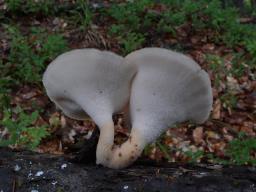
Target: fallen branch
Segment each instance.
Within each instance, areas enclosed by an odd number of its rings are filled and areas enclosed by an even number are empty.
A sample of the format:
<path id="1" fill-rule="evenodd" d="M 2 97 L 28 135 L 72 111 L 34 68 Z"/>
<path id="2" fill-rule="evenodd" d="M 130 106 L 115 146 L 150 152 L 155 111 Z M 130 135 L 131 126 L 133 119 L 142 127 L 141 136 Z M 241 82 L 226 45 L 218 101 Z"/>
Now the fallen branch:
<path id="1" fill-rule="evenodd" d="M 210 166 L 200 165 L 195 166 L 189 165 L 168 164 L 158 165 L 143 161 L 139 162 L 135 165 L 129 168 L 121 170 L 114 170 L 97 166 L 92 164 L 88 165 L 76 164 L 70 162 L 62 156 L 55 156 L 47 154 L 39 154 L 27 151 L 15 152 L 5 148 L 0 148 L 1 157 L 0 158 L 0 191 L 6 192 L 13 191 L 18 192 L 35 190 L 51 192 L 54 191 L 77 191 L 75 192 L 85 191 L 145 191 L 149 192 L 154 191 L 187 191 L 191 192 L 210 191 L 220 191 L 224 192 L 243 191 L 256 191 L 256 169 L 251 167 L 228 167 L 224 168 L 217 165 Z"/>

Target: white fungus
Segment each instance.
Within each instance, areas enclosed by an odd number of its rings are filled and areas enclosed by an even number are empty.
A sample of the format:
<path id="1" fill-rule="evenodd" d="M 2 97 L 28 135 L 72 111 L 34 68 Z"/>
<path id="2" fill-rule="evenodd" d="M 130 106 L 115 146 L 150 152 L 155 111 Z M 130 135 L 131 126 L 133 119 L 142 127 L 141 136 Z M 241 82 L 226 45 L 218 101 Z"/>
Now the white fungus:
<path id="1" fill-rule="evenodd" d="M 89 117 L 88 115 L 93 119 L 100 129 L 100 136 L 96 152 L 97 164 L 103 164 L 106 160 L 111 158 L 111 152 L 114 142 L 114 123 L 112 118 L 113 114 L 122 110 L 128 104 L 130 93 L 130 84 L 136 72 L 134 66 L 124 65 L 123 62 L 123 57 L 108 51 L 102 51 L 95 49 L 88 49 L 79 49 L 68 52 L 57 57 L 47 68 L 43 76 L 43 82 L 48 96 L 68 117 L 79 120 L 83 120 Z"/>
<path id="2" fill-rule="evenodd" d="M 158 48 L 146 48 L 132 52 L 124 58 L 107 51 L 101 51 L 94 49 L 84 49 L 71 51 L 61 55 L 50 64 L 44 74 L 43 81 L 47 93 L 50 99 L 69 117 L 80 120 L 87 118 L 87 114 L 93 119 L 100 129 L 100 135 L 97 147 L 96 155 L 97 163 L 108 167 L 117 169 L 126 167 L 135 161 L 140 155 L 147 144 L 154 141 L 160 135 L 170 127 L 175 124 L 190 120 L 196 123 L 202 123 L 207 120 L 212 106 L 212 96 L 210 80 L 208 75 L 195 61 L 184 55 L 166 49 Z M 129 139 L 119 147 L 114 147 L 114 126 L 112 115 L 121 110 L 127 105 L 129 100 L 130 115 L 132 127 Z"/>
<path id="3" fill-rule="evenodd" d="M 132 82 L 130 100 L 130 112 L 132 128 L 129 139 L 120 147 L 113 150 L 110 161 L 103 162 L 103 165 L 113 168 L 122 168 L 126 167 L 135 161 L 140 155 L 146 145 L 154 141 L 164 132 L 174 124 L 190 120 L 196 123 L 203 123 L 208 117 L 212 108 L 212 99 L 213 101 L 210 78 L 207 73 L 194 61 L 190 58 L 182 54 L 165 49 L 159 48 L 146 48 L 132 52 L 124 58 L 125 64 L 136 68 L 137 73 Z"/>

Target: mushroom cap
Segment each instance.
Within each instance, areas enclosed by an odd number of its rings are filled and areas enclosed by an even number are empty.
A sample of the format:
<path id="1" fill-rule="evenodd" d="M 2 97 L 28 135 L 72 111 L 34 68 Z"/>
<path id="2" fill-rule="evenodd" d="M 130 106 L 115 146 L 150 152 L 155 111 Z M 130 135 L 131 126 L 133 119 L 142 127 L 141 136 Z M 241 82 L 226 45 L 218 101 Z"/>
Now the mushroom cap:
<path id="1" fill-rule="evenodd" d="M 100 126 L 109 121 L 112 120 L 112 114 L 122 109 L 128 101 L 130 92 L 130 82 L 135 73 L 135 69 L 131 66 L 125 65 L 123 63 L 123 58 L 114 53 L 107 51 L 102 51 L 95 49 L 91 49 L 79 49 L 68 52 L 61 55 L 51 62 L 43 76 L 43 82 L 48 96 L 65 114 L 71 118 L 81 120 L 87 117 L 87 114 Z"/>
<path id="2" fill-rule="evenodd" d="M 204 122 L 209 116 L 212 106 L 213 99 L 210 80 L 208 74 L 194 61 L 185 55 L 162 48 L 145 48 L 131 53 L 125 57 L 125 63 L 128 65 L 132 65 L 137 67 L 137 74 L 133 81 L 131 91 L 130 105 L 132 125 L 133 129 L 137 129 L 145 138 L 147 143 L 151 142 L 158 137 L 161 133 L 174 124 L 177 123 L 189 120 L 199 123 Z"/>

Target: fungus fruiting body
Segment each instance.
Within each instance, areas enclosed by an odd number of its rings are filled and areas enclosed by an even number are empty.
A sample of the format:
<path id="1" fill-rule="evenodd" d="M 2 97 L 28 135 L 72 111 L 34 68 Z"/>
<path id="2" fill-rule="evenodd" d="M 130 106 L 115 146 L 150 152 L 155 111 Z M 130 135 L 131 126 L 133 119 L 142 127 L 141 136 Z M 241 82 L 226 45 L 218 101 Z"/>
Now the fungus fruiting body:
<path id="1" fill-rule="evenodd" d="M 78 49 L 63 54 L 56 58 L 48 67 L 43 76 L 43 82 L 48 96 L 67 116 L 74 119 L 81 120 L 87 117 L 87 114 L 93 119 L 100 129 L 100 136 L 97 148 L 97 164 L 110 159 L 111 151 L 114 139 L 114 124 L 112 118 L 113 113 L 120 111 L 127 103 L 129 98 L 131 81 L 135 73 L 135 69 L 131 66 L 123 64 L 123 58 L 111 52 L 92 49 Z"/>
<path id="2" fill-rule="evenodd" d="M 125 64 L 135 66 L 137 72 L 135 77 L 132 82 L 130 101 L 130 111 L 132 128 L 130 138 L 119 148 L 114 149 L 111 161 L 107 162 L 105 165 L 112 168 L 122 168 L 127 166 L 136 160 L 141 153 L 145 145 L 153 141 L 168 128 L 177 123 L 190 120 L 197 123 L 202 123 L 208 118 L 212 104 L 212 94 L 209 76 L 197 63 L 188 57 L 179 53 L 160 48 L 145 48 L 131 53 L 125 57 Z M 117 155 L 122 153 L 122 156 Z"/>
<path id="3" fill-rule="evenodd" d="M 112 168 L 123 168 L 128 166 L 134 162 L 141 154 L 145 146 L 149 143 L 153 141 L 162 133 L 174 124 L 189 120 L 199 123 L 203 122 L 208 118 L 212 104 L 212 95 L 210 81 L 208 74 L 194 61 L 185 55 L 161 48 L 145 48 L 131 53 L 124 58 L 110 52 L 93 49 L 88 49 L 76 50 L 63 54 L 53 61 L 48 67 L 42 79 L 48 95 L 53 102 L 68 116 L 75 119 L 85 119 L 86 113 L 93 119 L 100 129 L 100 136 L 97 147 L 97 163 Z M 120 146 L 114 146 L 114 124 L 112 118 L 113 113 L 120 111 L 127 103 L 129 99 L 129 105 L 132 129 L 128 140 Z"/>

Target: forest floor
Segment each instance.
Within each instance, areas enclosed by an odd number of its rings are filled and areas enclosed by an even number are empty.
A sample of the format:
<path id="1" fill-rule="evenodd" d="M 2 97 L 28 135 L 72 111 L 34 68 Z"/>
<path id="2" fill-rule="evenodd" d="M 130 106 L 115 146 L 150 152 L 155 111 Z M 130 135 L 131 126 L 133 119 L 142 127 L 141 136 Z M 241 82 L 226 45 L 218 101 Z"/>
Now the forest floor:
<path id="1" fill-rule="evenodd" d="M 228 23 L 235 19 L 225 12 L 218 18 L 213 17 L 211 13 L 220 12 L 219 4 L 214 5 L 201 3 L 196 9 L 190 4 L 192 11 L 181 15 L 171 15 L 170 10 L 187 10 L 179 4 L 174 8 L 165 3 L 150 3 L 146 1 L 131 2 L 121 1 L 114 3 L 110 1 L 90 1 L 86 6 L 80 1 L 54 1 L 42 4 L 31 1 L 23 4 L 0 0 L 0 67 L 1 73 L 0 78 L 0 120 L 0 138 L 3 146 L 7 145 L 14 149 L 21 148 L 30 148 L 39 153 L 66 154 L 79 150 L 83 144 L 83 140 L 89 138 L 96 126 L 92 120 L 76 121 L 69 119 L 50 102 L 41 83 L 42 74 L 47 65 L 59 54 L 67 50 L 88 47 L 110 50 L 124 56 L 133 50 L 144 47 L 162 47 L 179 51 L 194 59 L 210 75 L 214 100 L 213 109 L 210 117 L 204 124 L 198 125 L 187 122 L 172 127 L 155 142 L 146 147 L 143 154 L 144 158 L 160 161 L 177 162 L 205 162 L 229 164 L 256 164 L 256 79 L 255 68 L 256 44 L 244 44 L 247 33 L 252 28 L 255 33 L 255 17 L 246 15 L 235 18 L 242 30 L 244 26 L 248 27 L 246 32 L 229 35 Z M 128 135 L 128 129 L 124 126 L 123 113 L 114 116 L 116 127 L 116 143 L 122 142 Z M 208 18 L 216 20 L 217 24 L 211 23 Z M 256 42 L 256 37 L 250 37 L 252 42 Z M 176 18 L 171 20 L 167 18 Z M 175 26 L 173 22 L 177 22 Z"/>

